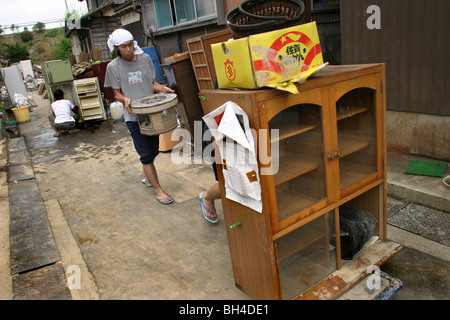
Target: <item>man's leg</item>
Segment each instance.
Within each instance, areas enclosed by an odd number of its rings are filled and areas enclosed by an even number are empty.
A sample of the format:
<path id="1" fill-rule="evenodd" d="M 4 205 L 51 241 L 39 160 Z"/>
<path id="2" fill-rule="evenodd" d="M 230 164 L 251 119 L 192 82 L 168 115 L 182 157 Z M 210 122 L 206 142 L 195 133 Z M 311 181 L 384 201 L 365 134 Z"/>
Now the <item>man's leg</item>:
<path id="1" fill-rule="evenodd" d="M 54 115 L 49 115 L 49 121 L 51 125 L 51 126 L 54 130 L 55 132 L 54 136 L 57 137 L 61 134 L 59 133 L 58 129 L 55 127 L 54 120 L 55 119 Z"/>
<path id="2" fill-rule="evenodd" d="M 167 203 L 171 202 L 172 198 L 166 194 L 159 184 L 158 176 L 154 165 L 153 163 L 151 164 L 143 164 L 143 168 L 144 174 L 149 182 L 152 184 L 156 194 L 156 196 L 159 200 L 159 201 L 163 203 Z"/>
<path id="3" fill-rule="evenodd" d="M 215 213 L 216 213 L 215 204 L 215 200 L 220 199 L 220 190 L 219 183 L 217 183 L 210 187 L 211 188 L 207 191 L 203 192 L 203 201 L 204 205 L 208 208 L 210 212 Z M 215 219 L 215 216 L 210 216 L 208 212 L 207 211 L 207 216 L 211 219 Z"/>

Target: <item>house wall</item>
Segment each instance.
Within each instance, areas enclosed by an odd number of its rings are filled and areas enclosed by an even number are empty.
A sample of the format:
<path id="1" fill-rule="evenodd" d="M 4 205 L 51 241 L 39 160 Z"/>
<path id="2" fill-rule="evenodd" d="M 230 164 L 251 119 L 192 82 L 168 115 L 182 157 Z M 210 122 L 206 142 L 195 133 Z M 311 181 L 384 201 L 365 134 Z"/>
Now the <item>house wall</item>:
<path id="1" fill-rule="evenodd" d="M 450 89 L 450 62 L 448 58 L 450 54 L 450 46 L 447 41 L 450 37 L 450 0 L 397 0 L 393 1 L 377 0 L 342 0 L 342 64 L 378 62 L 386 62 L 387 94 L 386 92 L 388 110 L 446 116 L 450 116 L 450 100 L 446 97 Z M 371 4 L 380 7 L 380 29 L 370 29 L 366 26 L 369 19 L 377 17 L 366 12 Z"/>
<path id="2" fill-rule="evenodd" d="M 450 37 L 450 1 L 446 0 L 342 0 L 340 13 L 315 14 L 310 12 L 310 0 L 303 0 L 306 7 L 305 21 L 317 21 L 323 51 L 325 60 L 333 64 L 349 64 L 382 62 L 386 63 L 386 83 L 388 150 L 427 156 L 440 159 L 450 159 L 449 147 L 450 143 L 450 100 L 444 95 L 450 91 L 450 61 L 450 46 L 447 41 Z M 156 34 L 154 41 L 160 47 L 162 59 L 187 50 L 186 40 L 225 29 L 227 26 L 218 21 L 191 28 Z M 119 18 L 114 16 L 113 7 L 106 7 L 100 15 L 89 19 L 92 45 L 103 50 L 103 60 L 109 60 L 111 55 L 106 45 L 107 38 L 114 29 L 123 26 Z M 148 30 L 155 19 L 151 1 L 142 1 L 141 5 L 151 10 L 143 10 L 144 29 Z M 244 0 L 223 0 L 223 17 Z M 379 8 L 379 28 L 368 28 L 368 22 L 374 22 L 374 11 L 367 11 L 373 5 Z M 150 47 L 152 39 L 146 38 L 146 42 Z M 124 0 L 115 0 L 116 3 L 124 3 Z"/>
<path id="3" fill-rule="evenodd" d="M 119 18 L 114 16 L 105 16 L 92 19 L 89 23 L 89 27 L 91 34 L 91 39 L 93 48 L 98 48 L 102 50 L 102 61 L 107 61 L 111 59 L 111 54 L 107 46 L 107 41 L 110 34 L 117 28 L 123 27 L 122 26 Z"/>
<path id="4" fill-rule="evenodd" d="M 386 101 L 387 107 L 387 145 L 388 151 L 412 154 L 450 161 L 450 100 L 446 97 L 450 89 L 450 64 L 449 60 L 450 48 L 448 41 L 450 37 L 450 0 L 397 0 L 393 1 L 373 0 L 341 0 L 342 46 L 342 64 L 381 62 L 386 63 Z M 368 10 L 373 4 L 379 8 L 378 12 Z M 380 27 L 372 29 L 368 27 L 368 20 L 370 25 Z"/>
<path id="5" fill-rule="evenodd" d="M 176 53 L 180 53 L 188 50 L 187 47 L 186 40 L 200 36 L 216 32 L 221 31 L 227 28 L 226 24 L 215 23 L 195 28 L 187 29 L 168 34 L 168 33 L 156 35 L 156 42 L 160 47 L 162 56 L 165 57 L 171 56 Z M 227 13 L 241 4 L 245 0 L 223 0 L 223 16 L 226 17 Z M 306 11 L 305 18 L 305 23 L 309 18 L 309 0 L 302 0 L 305 4 Z M 150 21 L 155 19 L 150 10 L 144 10 L 144 12 L 148 12 L 146 17 L 144 15 L 144 21 Z M 143 6 L 150 5 L 144 2 Z M 340 42 L 338 44 L 340 47 Z"/>
<path id="6" fill-rule="evenodd" d="M 387 148 L 389 152 L 408 154 L 423 156 L 446 161 L 450 161 L 450 116 L 444 116 L 424 114 L 408 112 L 388 111 L 386 119 L 387 135 Z"/>
<path id="7" fill-rule="evenodd" d="M 162 57 L 168 57 L 173 55 L 177 53 L 188 51 L 186 40 L 194 38 L 199 36 L 216 32 L 226 29 L 223 26 L 211 25 L 208 26 L 191 29 L 180 31 L 176 33 L 168 34 L 160 37 L 156 37 L 156 43 L 160 48 Z"/>

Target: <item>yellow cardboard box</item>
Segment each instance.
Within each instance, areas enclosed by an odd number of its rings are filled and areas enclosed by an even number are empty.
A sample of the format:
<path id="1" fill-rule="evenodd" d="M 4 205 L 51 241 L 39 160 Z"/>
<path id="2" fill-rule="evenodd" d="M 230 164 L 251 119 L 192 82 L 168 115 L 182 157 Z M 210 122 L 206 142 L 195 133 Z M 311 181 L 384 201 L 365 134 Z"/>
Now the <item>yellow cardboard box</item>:
<path id="1" fill-rule="evenodd" d="M 248 37 L 211 45 L 219 88 L 236 88 L 253 89 L 268 86 L 290 91 L 297 91 L 292 83 L 296 82 L 301 83 L 308 77 L 324 66 L 323 58 L 316 22 L 254 35 Z"/>

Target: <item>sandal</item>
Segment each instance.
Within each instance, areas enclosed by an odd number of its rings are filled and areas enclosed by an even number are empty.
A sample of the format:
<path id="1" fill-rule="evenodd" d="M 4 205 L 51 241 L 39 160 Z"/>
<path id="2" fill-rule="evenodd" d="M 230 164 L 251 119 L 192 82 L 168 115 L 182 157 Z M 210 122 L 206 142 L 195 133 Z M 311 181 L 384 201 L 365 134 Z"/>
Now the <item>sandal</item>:
<path id="1" fill-rule="evenodd" d="M 141 182 L 145 185 L 150 188 L 154 186 L 147 180 L 145 179 L 142 179 Z"/>
<path id="2" fill-rule="evenodd" d="M 170 196 L 166 196 L 168 197 L 160 198 L 156 197 L 157 201 L 162 204 L 165 205 L 171 204 L 173 201 L 173 200 Z M 166 201 L 167 200 L 169 201 Z"/>
<path id="3" fill-rule="evenodd" d="M 204 205 L 203 200 L 203 193 L 202 191 L 199 195 L 200 204 L 201 204 L 202 213 L 205 219 L 209 222 L 214 224 L 218 222 L 218 217 L 216 212 L 212 212 Z M 210 218 L 206 215 L 205 210 L 211 216 L 215 217 L 215 219 L 214 220 Z"/>

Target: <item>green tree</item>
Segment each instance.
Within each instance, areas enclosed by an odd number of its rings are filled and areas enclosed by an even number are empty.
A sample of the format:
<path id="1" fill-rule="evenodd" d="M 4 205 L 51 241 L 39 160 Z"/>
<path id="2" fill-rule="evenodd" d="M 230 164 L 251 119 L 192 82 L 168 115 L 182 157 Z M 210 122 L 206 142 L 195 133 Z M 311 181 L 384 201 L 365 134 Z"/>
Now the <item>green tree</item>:
<path id="1" fill-rule="evenodd" d="M 10 61 L 10 63 L 20 62 L 22 60 L 28 60 L 30 54 L 28 50 L 25 46 L 22 46 L 17 43 L 13 44 L 6 44 L 6 54 L 4 58 Z"/>
<path id="2" fill-rule="evenodd" d="M 68 38 L 61 38 L 59 42 L 58 42 L 56 46 L 56 50 L 55 59 L 62 60 L 69 58 L 69 57 L 72 53 L 71 40 Z"/>
<path id="3" fill-rule="evenodd" d="M 32 40 L 33 36 L 33 33 L 27 30 L 20 32 L 20 36 L 22 40 L 22 41 L 27 42 L 31 40 Z"/>
<path id="4" fill-rule="evenodd" d="M 37 22 L 32 28 L 33 31 L 39 32 L 43 32 L 45 29 L 45 24 L 41 22 Z"/>

